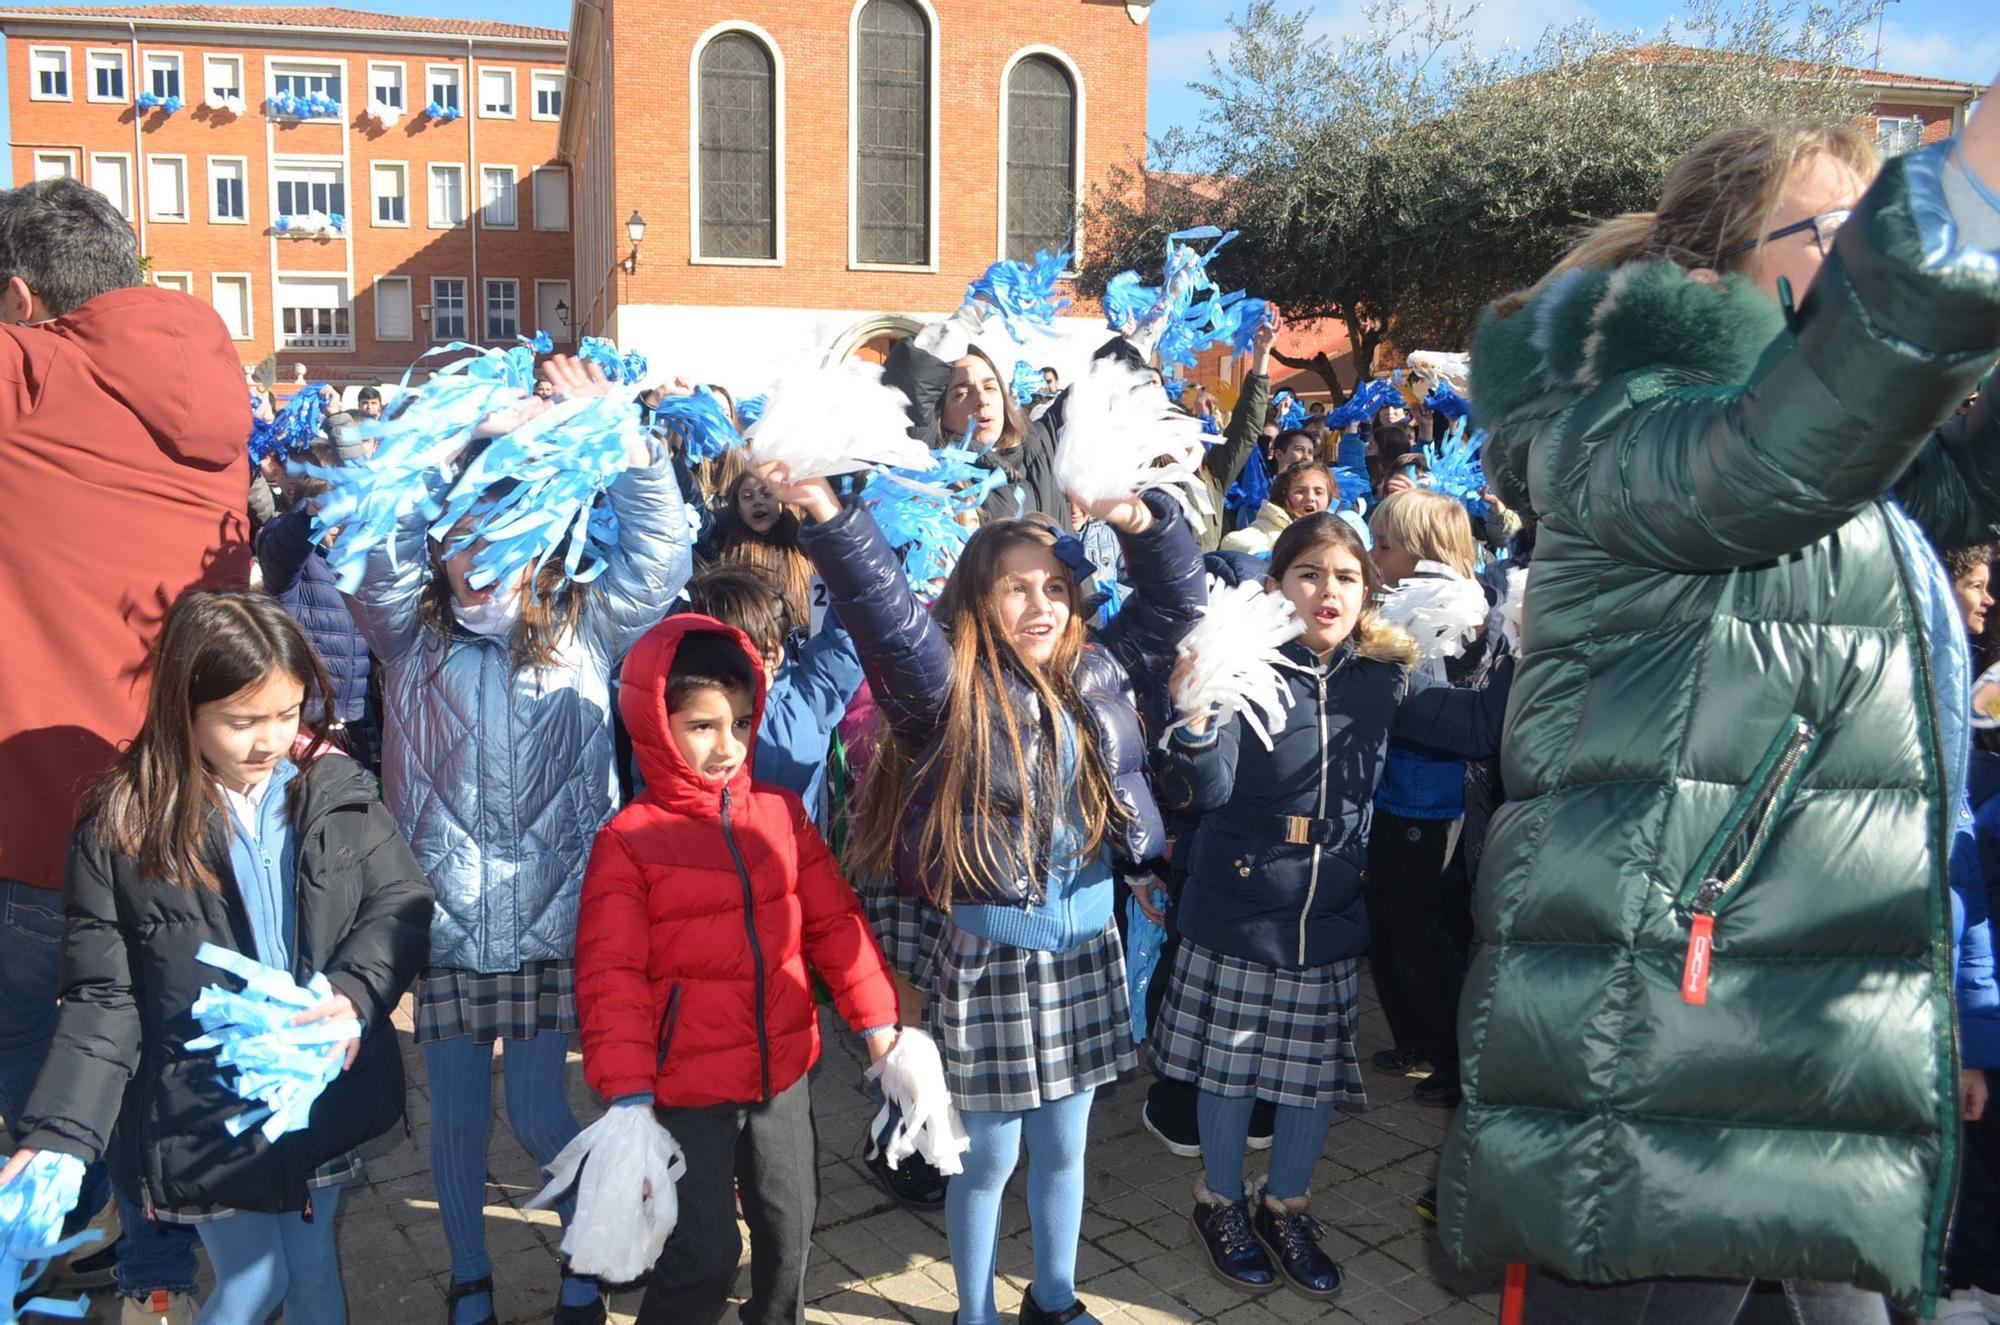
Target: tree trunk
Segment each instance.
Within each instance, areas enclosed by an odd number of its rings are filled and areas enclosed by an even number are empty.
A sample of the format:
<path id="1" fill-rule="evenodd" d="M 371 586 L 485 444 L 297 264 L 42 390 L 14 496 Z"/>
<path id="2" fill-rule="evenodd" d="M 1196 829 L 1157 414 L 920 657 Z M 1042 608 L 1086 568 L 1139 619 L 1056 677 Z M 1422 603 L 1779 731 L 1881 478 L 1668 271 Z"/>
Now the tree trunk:
<path id="1" fill-rule="evenodd" d="M 1288 356 L 1273 349 L 1271 358 L 1294 371 L 1311 371 L 1322 379 L 1331 394 L 1330 407 L 1337 407 L 1346 402 L 1349 393 L 1340 382 L 1332 359 L 1323 350 L 1309 357 Z"/>

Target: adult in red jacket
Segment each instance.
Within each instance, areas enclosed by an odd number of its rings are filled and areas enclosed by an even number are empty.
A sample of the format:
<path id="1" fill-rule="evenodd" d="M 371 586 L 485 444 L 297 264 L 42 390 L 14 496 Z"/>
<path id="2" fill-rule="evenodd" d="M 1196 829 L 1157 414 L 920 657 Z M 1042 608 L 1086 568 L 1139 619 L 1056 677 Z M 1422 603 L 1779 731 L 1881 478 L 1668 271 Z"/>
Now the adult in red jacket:
<path id="1" fill-rule="evenodd" d="M 752 782 L 749 759 L 766 697 L 761 658 L 743 633 L 705 616 L 685 614 L 664 620 L 634 646 L 623 667 L 619 702 L 647 787 L 598 834 L 586 872 L 575 951 L 586 1081 L 609 1101 L 653 1102 L 690 1163 L 677 1189 L 681 1218 L 640 1311 L 640 1321 L 712 1322 L 723 1310 L 740 1255 L 731 1195 L 738 1182 L 755 1249 L 748 1321 L 796 1319 L 817 1196 L 807 1074 L 821 1047 L 811 970 L 824 980 L 847 1023 L 869 1037 L 872 1057 L 887 1051 L 900 1017 L 895 987 L 856 898 L 794 792 Z M 703 778 L 682 756 L 670 731 L 667 692 L 676 657 L 690 636 L 716 632 L 742 651 L 740 673 L 754 688 L 751 730 L 740 735 L 741 761 L 725 779 Z"/>
<path id="2" fill-rule="evenodd" d="M 145 705 L 148 659 L 168 607 L 184 590 L 246 583 L 249 400 L 237 354 L 217 313 L 188 295 L 143 286 L 132 230 L 103 195 L 72 180 L 51 180 L 0 193 L 0 622 L 6 622 L 0 661 L 0 1062 L 0 1112 L 14 1128 L 45 1054 L 55 1021 L 63 863 L 81 795 L 114 761 L 117 745 L 137 732 Z M 193 1287 L 190 1254 L 186 1276 L 123 1288 Z"/>

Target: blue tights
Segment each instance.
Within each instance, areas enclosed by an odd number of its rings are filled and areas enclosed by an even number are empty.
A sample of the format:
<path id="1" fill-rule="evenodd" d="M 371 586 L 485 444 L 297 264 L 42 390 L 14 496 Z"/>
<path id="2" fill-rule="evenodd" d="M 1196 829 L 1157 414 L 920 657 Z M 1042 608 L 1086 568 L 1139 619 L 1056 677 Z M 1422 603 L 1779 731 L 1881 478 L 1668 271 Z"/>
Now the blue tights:
<path id="1" fill-rule="evenodd" d="M 1093 1090 L 1086 1090 L 1023 1112 L 967 1111 L 961 1117 L 972 1144 L 964 1159 L 965 1172 L 950 1179 L 946 1209 L 948 1240 L 958 1296 L 958 1325 L 999 1325 L 994 1283 L 1003 1192 L 1016 1166 L 1023 1137 L 1029 1150 L 1027 1193 L 1034 1253 L 1033 1298 L 1044 1312 L 1062 1312 L 1075 1302 L 1075 1273 L 1084 1199 L 1084 1156 Z"/>
<path id="2" fill-rule="evenodd" d="M 1244 1191 L 1244 1160 L 1255 1097 L 1226 1097 L 1204 1088 L 1198 1093 L 1197 1112 L 1205 1182 L 1211 1193 L 1233 1199 Z M 1334 1100 L 1328 1099 L 1313 1108 L 1291 1105 L 1277 1105 L 1267 1192 L 1276 1199 L 1304 1197 L 1333 1123 Z"/>
<path id="3" fill-rule="evenodd" d="M 264 1325 L 282 1304 L 286 1325 L 347 1325 L 347 1309 L 337 1261 L 334 1223 L 340 1195 L 337 1186 L 312 1191 L 313 1219 L 309 1223 L 298 1213 L 271 1214 L 242 1211 L 197 1227 L 215 1277 L 215 1288 L 197 1314 L 196 1325 Z"/>
<path id="4" fill-rule="evenodd" d="M 484 1236 L 487 1144 L 492 1122 L 492 1046 L 461 1036 L 423 1044 L 431 1101 L 431 1162 L 455 1283 L 473 1282 L 492 1274 Z M 568 1036 L 545 1030 L 533 1039 L 503 1040 L 506 1107 L 515 1136 L 538 1165 L 546 1166 L 581 1129 L 565 1094 Z M 491 1297 L 480 1293 L 460 1300 L 455 1314 L 460 1322 L 482 1320 L 491 1310 Z M 564 1301 L 595 1295 L 596 1281 L 564 1278 Z M 566 1226 L 574 1209 L 573 1195 L 558 1205 L 558 1213 Z"/>

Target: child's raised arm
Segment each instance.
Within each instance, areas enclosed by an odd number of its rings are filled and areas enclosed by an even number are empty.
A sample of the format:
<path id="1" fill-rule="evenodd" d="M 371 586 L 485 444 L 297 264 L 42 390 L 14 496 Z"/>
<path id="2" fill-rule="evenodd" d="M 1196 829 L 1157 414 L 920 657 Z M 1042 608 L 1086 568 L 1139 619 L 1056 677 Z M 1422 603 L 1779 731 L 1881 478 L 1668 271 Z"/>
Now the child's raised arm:
<path id="1" fill-rule="evenodd" d="M 683 500 L 666 448 L 648 440 L 649 463 L 626 469 L 607 489 L 607 499 L 618 522 L 619 540 L 599 581 L 601 596 L 597 618 L 611 659 L 622 657 L 643 633 L 662 620 L 687 581 L 691 566 L 690 533 Z"/>
<path id="2" fill-rule="evenodd" d="M 1398 708 L 1392 728 L 1393 740 L 1452 756 L 1477 759 L 1497 756 L 1516 664 L 1511 654 L 1496 665 L 1480 687 L 1457 688 L 1420 672 L 1411 673 L 1410 688 Z"/>
<path id="3" fill-rule="evenodd" d="M 1126 576 L 1134 589 L 1112 620 L 1097 635 L 1098 642 L 1114 655 L 1138 684 L 1163 675 L 1173 666 L 1175 648 L 1198 618 L 1208 598 L 1202 554 L 1194 532 L 1177 502 L 1162 492 L 1149 492 L 1142 497 L 1151 522 L 1136 522 L 1136 531 L 1112 520 L 1124 556 Z"/>
<path id="4" fill-rule="evenodd" d="M 432 571 L 428 534 L 430 518 L 424 509 L 427 503 L 417 502 L 400 516 L 391 536 L 369 547 L 364 558 L 361 578 L 353 594 L 343 594 L 352 618 L 374 654 L 387 664 L 404 658 L 421 643 L 423 632 L 419 608 Z"/>

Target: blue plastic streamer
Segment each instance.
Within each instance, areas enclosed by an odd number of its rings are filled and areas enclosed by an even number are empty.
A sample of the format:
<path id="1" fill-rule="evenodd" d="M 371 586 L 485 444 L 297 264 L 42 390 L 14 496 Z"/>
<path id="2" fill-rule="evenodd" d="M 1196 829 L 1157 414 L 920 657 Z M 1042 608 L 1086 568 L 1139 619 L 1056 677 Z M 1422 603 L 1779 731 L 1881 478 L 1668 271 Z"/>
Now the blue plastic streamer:
<path id="1" fill-rule="evenodd" d="M 1053 254 L 1041 249 L 1030 263 L 1004 259 L 993 264 L 967 288 L 966 300 L 983 299 L 1016 343 L 1028 343 L 1031 337 L 1053 331 L 1054 320 L 1072 301 L 1056 294 L 1056 286 L 1073 261 L 1073 254 L 1066 248 Z"/>
<path id="2" fill-rule="evenodd" d="M 313 1103 L 343 1069 L 344 1042 L 359 1038 L 363 1030 L 357 1018 L 330 1018 L 297 1026 L 290 1024 L 297 1015 L 330 999 L 335 992 L 323 973 L 317 973 L 302 987 L 288 973 L 218 945 L 205 943 L 197 950 L 197 960 L 237 977 L 245 986 L 240 992 L 213 984 L 202 989 L 191 1011 L 206 1033 L 187 1042 L 186 1049 L 196 1053 L 214 1050 L 217 1067 L 233 1070 L 232 1090 L 253 1107 L 226 1120 L 225 1127 L 235 1137 L 256 1126 L 268 1142 L 307 1126 Z"/>
<path id="3" fill-rule="evenodd" d="M 1256 334 L 1269 318 L 1272 307 L 1268 301 L 1262 299 L 1245 298 L 1236 307 L 1237 327 L 1232 341 L 1235 354 L 1249 354 L 1253 352 Z"/>
<path id="4" fill-rule="evenodd" d="M 1308 417 L 1307 412 L 1294 393 L 1288 390 L 1284 390 L 1277 393 L 1273 400 L 1273 405 L 1279 415 L 1278 424 L 1281 432 L 1304 427 Z"/>
<path id="5" fill-rule="evenodd" d="M 1133 1041 L 1143 1042 L 1147 1033 L 1146 993 L 1156 973 L 1166 936 L 1164 928 L 1150 919 L 1140 907 L 1136 896 L 1127 895 L 1127 951 L 1126 958 Z M 1155 886 L 1150 899 L 1155 907 L 1164 911 L 1170 901 L 1165 891 Z"/>
<path id="6" fill-rule="evenodd" d="M 1467 421 L 1459 419 L 1441 442 L 1426 444 L 1422 449 L 1429 469 L 1423 478 L 1424 486 L 1453 497 L 1462 503 L 1474 519 L 1485 519 L 1490 512 L 1490 505 L 1485 496 L 1487 482 L 1480 460 L 1486 434 L 1484 430 L 1468 433 Z"/>
<path id="7" fill-rule="evenodd" d="M 1338 489 L 1337 509 L 1353 509 L 1359 501 L 1372 496 L 1372 484 L 1366 474 L 1347 467 L 1341 467 L 1333 470 Z"/>
<path id="8" fill-rule="evenodd" d="M 959 518 L 978 509 L 990 493 L 1007 482 L 1005 471 L 978 466 L 976 453 L 964 446 L 935 450 L 936 466 L 925 470 L 880 469 L 859 496 L 858 503 L 870 512 L 889 544 L 901 553 L 906 575 L 912 585 L 920 587 L 949 576 L 972 533 Z"/>
<path id="9" fill-rule="evenodd" d="M 552 354 L 555 347 L 551 335 L 545 330 L 539 330 L 533 338 L 519 337 L 520 343 L 530 348 L 535 355 L 540 356 Z"/>
<path id="10" fill-rule="evenodd" d="M 665 396 L 654 412 L 654 429 L 669 431 L 682 439 L 688 460 L 699 463 L 716 459 L 727 451 L 743 444 L 744 439 L 718 397 L 706 390 L 699 389 L 691 394 Z"/>
<path id="11" fill-rule="evenodd" d="M 103 1239 L 102 1230 L 88 1229 L 65 1239 L 61 1228 L 76 1206 L 85 1169 L 82 1159 L 52 1151 L 38 1152 L 5 1187 L 0 1187 L 0 1325 L 17 1325 L 22 1314 L 77 1320 L 85 1318 L 89 1305 L 87 1296 L 71 1300 L 26 1295 L 53 1259 Z"/>
<path id="12" fill-rule="evenodd" d="M 254 463 L 272 456 L 282 459 L 306 452 L 321 436 L 325 412 L 321 393 L 325 385 L 314 381 L 300 388 L 266 428 L 261 430 L 254 427 L 250 441 L 250 454 Z"/>
<path id="13" fill-rule="evenodd" d="M 1326 416 L 1328 427 L 1337 431 L 1370 419 L 1384 408 L 1403 404 L 1402 397 L 1392 382 L 1387 379 L 1371 379 L 1359 384 L 1346 402 L 1328 412 Z"/>
<path id="14" fill-rule="evenodd" d="M 1042 374 L 1035 366 L 1024 360 L 1017 360 L 1014 367 L 1011 388 L 1017 403 L 1025 407 L 1031 404 L 1044 385 Z"/>
<path id="15" fill-rule="evenodd" d="M 1424 406 L 1453 421 L 1462 420 L 1470 414 L 1470 403 L 1448 381 L 1440 380 L 1437 385 L 1424 399 Z"/>
<path id="16" fill-rule="evenodd" d="M 1233 527 L 1240 528 L 1252 523 L 1264 503 L 1268 500 L 1270 491 L 1270 478 L 1261 447 L 1253 446 L 1238 478 L 1225 493 L 1225 511 L 1235 511 Z"/>
<path id="17" fill-rule="evenodd" d="M 746 431 L 757 423 L 762 416 L 769 397 L 764 393 L 741 400 L 737 402 L 736 414 L 742 429 Z"/>

